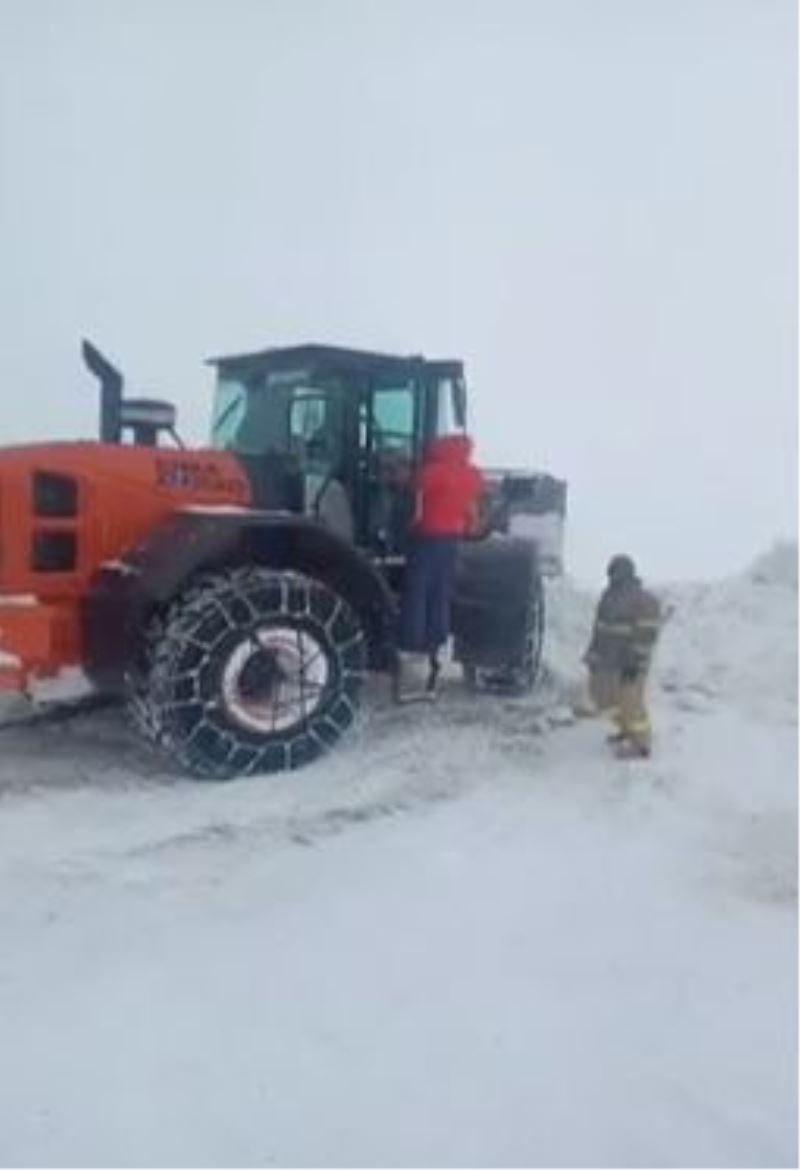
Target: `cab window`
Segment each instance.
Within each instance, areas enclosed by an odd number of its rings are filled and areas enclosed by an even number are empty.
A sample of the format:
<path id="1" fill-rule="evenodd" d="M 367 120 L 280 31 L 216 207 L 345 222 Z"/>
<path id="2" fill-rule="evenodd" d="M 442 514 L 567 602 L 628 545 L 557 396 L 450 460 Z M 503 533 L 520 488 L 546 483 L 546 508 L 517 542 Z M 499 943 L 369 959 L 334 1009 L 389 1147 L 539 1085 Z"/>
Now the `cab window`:
<path id="1" fill-rule="evenodd" d="M 303 464 L 323 472 L 336 472 L 343 460 L 343 425 L 341 396 L 332 388 L 328 392 L 316 387 L 296 387 L 293 391 L 289 407 L 289 448 Z"/>
<path id="2" fill-rule="evenodd" d="M 391 385 L 378 385 L 373 389 L 371 411 L 371 429 L 373 450 L 384 451 L 394 451 L 411 457 L 414 451 L 416 414 L 415 407 L 415 389 L 413 381 Z"/>
<path id="3" fill-rule="evenodd" d="M 272 372 L 244 378 L 219 377 L 212 428 L 212 445 L 247 456 L 257 456 L 272 452 L 295 455 L 301 462 L 314 464 L 321 472 L 335 471 L 343 458 L 344 399 L 339 379 L 315 375 L 312 371 L 298 369 Z"/>
<path id="4" fill-rule="evenodd" d="M 448 376 L 438 379 L 436 386 L 436 436 L 441 436 L 464 433 L 466 426 L 466 392 L 463 379 L 459 377 Z"/>

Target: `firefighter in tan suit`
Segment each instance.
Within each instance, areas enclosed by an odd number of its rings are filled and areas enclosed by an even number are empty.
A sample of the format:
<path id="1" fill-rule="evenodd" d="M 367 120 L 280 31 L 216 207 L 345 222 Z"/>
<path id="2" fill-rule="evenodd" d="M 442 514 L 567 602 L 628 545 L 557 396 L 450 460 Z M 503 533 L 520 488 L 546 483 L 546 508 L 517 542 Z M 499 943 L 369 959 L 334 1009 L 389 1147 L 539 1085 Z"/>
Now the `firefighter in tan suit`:
<path id="1" fill-rule="evenodd" d="M 609 583 L 598 604 L 591 640 L 584 659 L 589 671 L 590 694 L 596 710 L 610 714 L 619 730 L 608 738 L 621 757 L 647 757 L 651 750 L 651 728 L 645 695 L 647 677 L 653 652 L 661 626 L 661 611 L 658 599 L 643 587 L 631 557 L 619 555 L 612 558 L 607 569 Z"/>

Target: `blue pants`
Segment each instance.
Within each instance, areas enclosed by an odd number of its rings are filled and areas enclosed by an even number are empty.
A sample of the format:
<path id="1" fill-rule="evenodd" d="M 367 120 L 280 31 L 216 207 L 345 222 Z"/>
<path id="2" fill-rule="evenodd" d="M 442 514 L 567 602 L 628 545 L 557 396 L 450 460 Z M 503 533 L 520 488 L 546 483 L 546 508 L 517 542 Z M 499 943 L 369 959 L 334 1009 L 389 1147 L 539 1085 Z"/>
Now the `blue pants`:
<path id="1" fill-rule="evenodd" d="M 417 535 L 413 538 L 408 557 L 401 605 L 400 626 L 400 647 L 404 651 L 433 654 L 446 642 L 450 635 L 451 603 L 454 588 L 458 540 L 450 537 L 429 537 Z"/>

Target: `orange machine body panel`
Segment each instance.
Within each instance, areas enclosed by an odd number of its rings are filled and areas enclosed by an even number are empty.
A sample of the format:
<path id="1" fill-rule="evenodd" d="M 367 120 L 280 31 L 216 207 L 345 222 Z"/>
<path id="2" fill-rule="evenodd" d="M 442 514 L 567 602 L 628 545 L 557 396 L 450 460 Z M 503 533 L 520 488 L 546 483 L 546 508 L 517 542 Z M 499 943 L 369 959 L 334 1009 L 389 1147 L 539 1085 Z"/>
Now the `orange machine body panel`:
<path id="1" fill-rule="evenodd" d="M 235 457 L 221 451 L 134 447 L 86 442 L 7 448 L 0 452 L 0 689 L 24 689 L 31 678 L 50 676 L 82 661 L 79 604 L 99 566 L 119 559 L 174 511 L 193 506 L 251 506 L 250 481 Z M 66 487 L 67 502 L 48 499 L 48 489 Z"/>

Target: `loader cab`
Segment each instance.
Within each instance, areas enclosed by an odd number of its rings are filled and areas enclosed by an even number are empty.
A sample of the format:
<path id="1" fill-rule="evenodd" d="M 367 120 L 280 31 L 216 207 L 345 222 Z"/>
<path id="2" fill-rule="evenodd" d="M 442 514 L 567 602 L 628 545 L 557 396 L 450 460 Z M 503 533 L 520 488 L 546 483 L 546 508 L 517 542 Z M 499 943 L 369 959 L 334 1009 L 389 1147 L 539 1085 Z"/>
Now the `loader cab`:
<path id="1" fill-rule="evenodd" d="M 211 360 L 218 374 L 212 423 L 212 445 L 236 454 L 248 471 L 258 506 L 301 511 L 316 518 L 387 565 L 403 560 L 414 504 L 412 480 L 428 440 L 466 430 L 466 394 L 462 364 L 457 361 L 428 361 L 421 357 L 400 357 L 332 347 L 310 345 Z"/>

